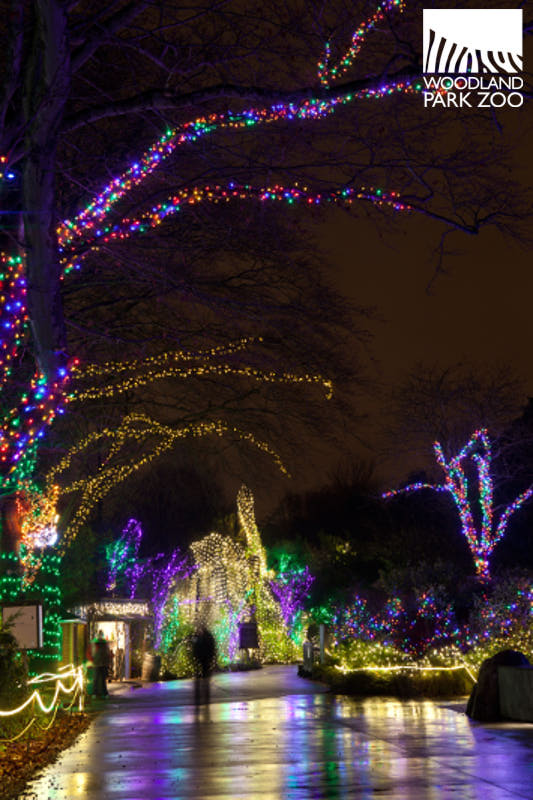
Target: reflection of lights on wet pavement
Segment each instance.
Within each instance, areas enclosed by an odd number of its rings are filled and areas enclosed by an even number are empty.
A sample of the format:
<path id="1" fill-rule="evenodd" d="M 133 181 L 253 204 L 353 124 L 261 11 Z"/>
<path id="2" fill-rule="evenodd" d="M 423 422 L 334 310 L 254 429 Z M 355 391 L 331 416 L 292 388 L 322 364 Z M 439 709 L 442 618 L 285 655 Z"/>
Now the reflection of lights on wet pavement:
<path id="1" fill-rule="evenodd" d="M 296 694 L 300 691 L 314 692 L 313 684 L 296 679 L 294 667 L 268 668 L 235 681 L 235 696 L 231 700 L 231 676 L 216 676 L 213 688 L 214 701 L 209 708 L 195 709 L 190 702 L 191 682 L 183 681 L 146 688 L 116 700 L 116 707 L 105 711 L 74 747 L 32 784 L 31 789 L 21 800 L 67 800 L 71 798 L 126 800 L 206 800 L 312 800 L 316 798 L 368 800 L 377 796 L 392 800 L 510 800 L 519 797 L 532 798 L 533 725 L 499 727 L 474 725 L 460 712 L 461 704 L 452 707 L 428 701 L 402 701 L 384 698 L 354 699 L 323 694 Z M 278 686 L 284 681 L 293 694 L 282 696 Z M 272 696 L 266 696 L 270 679 Z"/>

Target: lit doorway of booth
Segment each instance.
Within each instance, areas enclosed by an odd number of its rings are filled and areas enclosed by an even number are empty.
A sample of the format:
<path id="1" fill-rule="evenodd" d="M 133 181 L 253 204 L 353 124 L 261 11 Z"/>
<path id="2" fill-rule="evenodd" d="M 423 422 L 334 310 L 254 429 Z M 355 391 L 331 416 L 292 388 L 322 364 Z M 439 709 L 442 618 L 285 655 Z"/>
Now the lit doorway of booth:
<path id="1" fill-rule="evenodd" d="M 109 679 L 113 681 L 119 681 L 131 678 L 131 653 L 129 623 L 117 620 L 110 621 L 106 620 L 95 620 L 94 625 L 93 638 L 97 637 L 101 630 L 108 644 L 110 652 L 111 660 L 109 671 Z"/>

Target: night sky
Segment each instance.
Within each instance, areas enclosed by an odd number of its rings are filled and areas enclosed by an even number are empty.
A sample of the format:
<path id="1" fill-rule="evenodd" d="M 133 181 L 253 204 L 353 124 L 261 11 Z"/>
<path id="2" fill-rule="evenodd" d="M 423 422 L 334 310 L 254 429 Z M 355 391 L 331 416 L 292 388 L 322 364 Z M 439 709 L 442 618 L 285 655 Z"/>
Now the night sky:
<path id="1" fill-rule="evenodd" d="M 445 367 L 466 360 L 475 363 L 508 364 L 524 382 L 524 403 L 533 393 L 533 366 L 531 355 L 533 276 L 529 249 L 505 238 L 497 231 L 484 231 L 480 236 L 454 235 L 449 245 L 453 252 L 444 263 L 445 273 L 436 274 L 436 257 L 433 249 L 439 238 L 435 226 L 419 217 L 405 216 L 390 233 L 380 230 L 367 220 L 336 212 L 324 224 L 318 235 L 334 265 L 333 275 L 342 291 L 357 304 L 375 308 L 376 318 L 368 325 L 373 338 L 371 350 L 375 360 L 370 366 L 370 374 L 381 383 L 394 386 L 417 362 Z M 384 480 L 401 479 L 403 469 L 416 469 L 416 462 L 403 459 L 396 464 L 384 463 L 379 471 Z M 370 394 L 365 410 L 376 429 L 380 428 L 379 407 Z"/>

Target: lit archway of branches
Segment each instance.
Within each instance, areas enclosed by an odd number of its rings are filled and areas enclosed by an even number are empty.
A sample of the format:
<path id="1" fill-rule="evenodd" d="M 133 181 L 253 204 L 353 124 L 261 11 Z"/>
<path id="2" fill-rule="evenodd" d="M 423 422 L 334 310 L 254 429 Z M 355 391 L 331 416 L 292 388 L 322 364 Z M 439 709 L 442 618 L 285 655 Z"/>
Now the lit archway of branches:
<path id="1" fill-rule="evenodd" d="M 78 493 L 77 508 L 62 537 L 61 548 L 63 552 L 68 544 L 77 534 L 82 526 L 88 519 L 97 502 L 102 499 L 116 486 L 172 448 L 185 438 L 209 436 L 231 437 L 254 447 L 271 458 L 283 474 L 289 474 L 279 456 L 267 442 L 258 439 L 249 432 L 244 431 L 221 420 L 191 424 L 176 428 L 161 423 L 144 414 L 133 413 L 126 416 L 116 428 L 107 428 L 93 432 L 72 447 L 56 466 L 51 469 L 46 477 L 46 486 L 53 485 L 71 465 L 76 457 L 86 457 L 93 446 L 107 446 L 107 453 L 101 466 L 89 477 L 78 479 L 61 487 L 61 496 Z M 131 448 L 141 449 L 141 455 L 131 457 Z"/>

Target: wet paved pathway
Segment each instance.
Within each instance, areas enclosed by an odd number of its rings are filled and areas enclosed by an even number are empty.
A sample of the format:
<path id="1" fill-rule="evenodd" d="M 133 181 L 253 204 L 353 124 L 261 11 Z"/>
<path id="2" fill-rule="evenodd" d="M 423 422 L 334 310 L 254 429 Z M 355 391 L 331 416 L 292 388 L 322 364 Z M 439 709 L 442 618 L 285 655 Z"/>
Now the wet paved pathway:
<path id="1" fill-rule="evenodd" d="M 269 667 L 257 672 L 218 675 L 214 678 L 211 707 L 195 712 L 190 680 L 131 689 L 113 697 L 88 731 L 29 787 L 19 800 L 191 800 L 310 800 L 316 798 L 407 800 L 507 800 L 533 797 L 533 724 L 480 725 L 471 722 L 460 712 L 465 705 L 375 698 L 360 700 L 324 694 L 324 687 L 298 678 L 295 667 Z"/>

